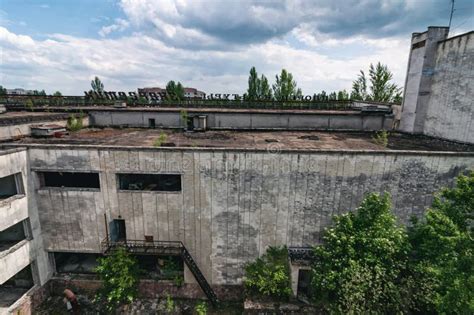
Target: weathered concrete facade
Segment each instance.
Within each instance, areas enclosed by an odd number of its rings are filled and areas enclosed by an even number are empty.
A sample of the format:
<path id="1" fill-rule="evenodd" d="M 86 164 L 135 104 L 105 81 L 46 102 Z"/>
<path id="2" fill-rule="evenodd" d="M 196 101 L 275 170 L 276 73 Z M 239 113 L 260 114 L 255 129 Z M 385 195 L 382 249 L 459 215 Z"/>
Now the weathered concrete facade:
<path id="1" fill-rule="evenodd" d="M 264 110 L 220 109 L 216 110 L 208 109 L 186 109 L 187 116 L 202 115 L 207 116 L 207 129 L 229 129 L 248 130 L 269 129 L 292 130 L 355 130 L 359 131 L 391 129 L 393 122 L 393 116 L 388 105 L 384 107 L 390 112 L 365 112 L 357 110 L 347 111 L 282 110 Z M 181 128 L 186 125 L 182 118 L 180 109 L 132 109 L 127 110 L 111 109 L 89 110 L 90 123 L 92 126 L 105 127 L 135 127 L 146 128 L 150 127 L 150 120 L 154 121 L 153 126 L 165 128 Z"/>
<path id="2" fill-rule="evenodd" d="M 275 154 L 264 151 L 252 151 L 241 149 L 159 149 L 139 147 L 130 148 L 59 145 L 53 147 L 45 145 L 30 145 L 29 150 L 32 174 L 35 184 L 36 196 L 46 251 L 100 252 L 100 241 L 106 237 L 104 213 L 109 221 L 121 217 L 126 221 L 127 238 L 143 240 L 145 235 L 153 235 L 155 240 L 181 240 L 195 259 L 208 281 L 213 284 L 240 284 L 244 264 L 262 254 L 268 245 L 308 246 L 318 244 L 323 228 L 331 224 L 331 216 L 355 209 L 366 193 L 388 191 L 393 196 L 393 206 L 401 222 L 408 222 L 410 215 L 420 215 L 431 203 L 433 193 L 442 187 L 451 185 L 456 175 L 474 167 L 474 153 L 390 151 L 300 151 L 285 151 Z M 182 192 L 123 191 L 118 189 L 117 173 L 132 173 L 182 174 Z M 40 188 L 35 172 L 47 171 L 99 172 L 101 189 Z"/>
<path id="3" fill-rule="evenodd" d="M 29 180 L 30 176 L 28 157 L 28 151 L 24 148 L 0 150 L 0 178 L 7 176 L 15 175 L 18 187 L 17 194 L 11 197 L 0 200 L 0 234 L 4 234 L 6 230 L 17 224 L 22 224 L 28 235 L 25 239 L 7 248 L 4 246 L 0 253 L 0 286 L 21 271 L 21 270 L 30 265 L 35 289 L 44 284 L 50 279 L 53 270 L 50 265 L 47 252 L 44 250 L 42 234 L 37 209 L 35 205 L 35 194 Z M 0 314 L 13 312 L 16 308 L 16 304 L 9 307 L 0 307 Z"/>
<path id="4" fill-rule="evenodd" d="M 414 33 L 412 37 L 406 80 L 400 127 L 402 131 L 413 133 L 421 133 L 446 139 L 470 143 L 474 143 L 474 125 L 473 121 L 474 105 L 474 31 L 451 38 L 448 38 L 449 27 L 429 27 L 425 33 Z"/>

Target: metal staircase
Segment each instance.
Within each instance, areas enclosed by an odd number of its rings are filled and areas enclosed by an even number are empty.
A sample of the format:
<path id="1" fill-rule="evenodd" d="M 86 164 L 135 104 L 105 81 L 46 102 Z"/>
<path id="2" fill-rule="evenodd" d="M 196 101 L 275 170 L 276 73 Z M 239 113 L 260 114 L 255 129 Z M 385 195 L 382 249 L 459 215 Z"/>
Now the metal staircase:
<path id="1" fill-rule="evenodd" d="M 108 255 L 118 248 L 124 248 L 129 252 L 134 254 L 147 255 L 174 256 L 180 256 L 190 270 L 193 274 L 197 282 L 212 304 L 213 306 L 217 306 L 219 302 L 217 297 L 212 288 L 207 281 L 189 252 L 181 241 L 153 241 L 135 240 L 113 241 L 108 237 L 101 242 L 101 248 L 104 255 Z"/>
<path id="2" fill-rule="evenodd" d="M 213 290 L 203 275 L 192 257 L 184 245 L 182 247 L 181 256 L 184 261 L 193 274 L 198 283 L 203 291 L 214 306 L 218 306 L 217 305 L 219 301 Z"/>

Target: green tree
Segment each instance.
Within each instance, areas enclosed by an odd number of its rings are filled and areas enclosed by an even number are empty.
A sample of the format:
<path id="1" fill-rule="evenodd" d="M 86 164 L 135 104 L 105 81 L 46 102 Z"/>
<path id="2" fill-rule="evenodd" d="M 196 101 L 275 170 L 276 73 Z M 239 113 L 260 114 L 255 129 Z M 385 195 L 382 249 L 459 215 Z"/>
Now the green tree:
<path id="1" fill-rule="evenodd" d="M 261 78 L 259 78 L 255 67 L 252 67 L 250 71 L 248 82 L 247 97 L 249 100 L 270 99 L 271 97 L 271 89 L 267 79 L 262 73 Z"/>
<path id="2" fill-rule="evenodd" d="M 96 76 L 91 82 L 91 86 L 93 91 L 99 93 L 105 92 L 104 91 L 104 85 L 98 77 Z"/>
<path id="3" fill-rule="evenodd" d="M 335 225 L 325 231 L 323 245 L 319 246 L 314 249 L 315 258 L 312 267 L 312 291 L 315 300 L 334 313 L 357 314 L 369 314 L 398 313 L 406 311 L 408 307 L 409 298 L 406 293 L 404 276 L 408 260 L 409 244 L 405 229 L 397 225 L 395 217 L 391 212 L 390 198 L 388 194 L 381 196 L 377 194 L 370 194 L 363 201 L 357 211 L 334 217 Z"/>
<path id="4" fill-rule="evenodd" d="M 7 93 L 7 89 L 0 85 L 0 95 L 6 95 Z"/>
<path id="5" fill-rule="evenodd" d="M 337 96 L 337 100 L 349 100 L 349 95 L 348 93 L 345 89 L 343 90 L 338 91 Z"/>
<path id="6" fill-rule="evenodd" d="M 248 294 L 254 294 L 281 299 L 286 299 L 291 295 L 290 274 L 288 259 L 288 251 L 285 245 L 284 247 L 269 247 L 265 254 L 245 266 L 245 278 L 244 283 Z"/>
<path id="7" fill-rule="evenodd" d="M 382 65 L 379 61 L 376 65 L 370 64 L 369 69 L 369 79 L 361 69 L 359 76 L 353 83 L 352 87 L 351 98 L 355 100 L 359 100 L 383 102 L 401 102 L 401 97 L 402 89 L 395 84 L 391 82 L 393 75 L 386 65 Z M 371 85 L 366 84 L 368 79 L 370 84 Z"/>
<path id="8" fill-rule="evenodd" d="M 53 94 L 53 96 L 57 96 L 58 97 L 62 96 L 61 92 L 57 91 Z"/>
<path id="9" fill-rule="evenodd" d="M 42 96 L 46 96 L 46 93 L 44 89 L 40 91 L 36 90 L 33 90 L 33 95 Z"/>
<path id="10" fill-rule="evenodd" d="M 136 259 L 129 254 L 124 248 L 119 248 L 110 255 L 104 258 L 99 258 L 99 264 L 96 271 L 100 279 L 103 282 L 102 287 L 97 294 L 96 298 L 96 302 L 105 307 L 108 312 L 112 312 L 122 305 L 130 303 L 136 298 L 140 271 Z"/>
<path id="11" fill-rule="evenodd" d="M 167 83 L 166 88 L 167 96 L 169 100 L 183 100 L 185 92 L 184 93 L 184 88 L 180 82 L 176 83 L 174 83 L 176 82 L 172 80 Z"/>
<path id="12" fill-rule="evenodd" d="M 301 89 L 297 87 L 297 83 L 293 78 L 292 74 L 288 72 L 283 68 L 280 76 L 276 75 L 276 82 L 273 86 L 273 93 L 276 100 L 282 101 L 289 100 L 296 97 L 301 97 L 302 93 Z"/>
<path id="13" fill-rule="evenodd" d="M 412 269 L 417 271 L 414 275 L 414 282 L 428 288 L 424 294 L 419 296 L 417 303 L 421 312 L 435 311 L 441 314 L 474 314 L 474 308 L 474 210 L 474 171 L 467 176 L 460 175 L 457 179 L 456 187 L 442 190 L 440 194 L 435 197 L 432 208 L 427 211 L 425 218 L 422 222 L 414 220 L 413 227 L 409 229 L 409 235 L 413 250 L 413 265 Z"/>

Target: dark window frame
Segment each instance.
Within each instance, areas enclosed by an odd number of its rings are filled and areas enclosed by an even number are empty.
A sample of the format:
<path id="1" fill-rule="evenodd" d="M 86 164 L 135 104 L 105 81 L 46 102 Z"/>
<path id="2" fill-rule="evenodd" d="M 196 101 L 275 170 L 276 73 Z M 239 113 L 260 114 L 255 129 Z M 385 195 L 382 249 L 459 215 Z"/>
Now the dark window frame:
<path id="1" fill-rule="evenodd" d="M 119 192 L 123 192 L 158 193 L 181 193 L 183 189 L 182 184 L 182 173 L 139 173 L 123 172 L 119 172 L 121 173 L 116 173 L 117 189 Z M 133 177 L 137 177 L 142 176 L 148 177 L 148 181 L 148 183 L 146 179 L 144 180 L 148 185 L 148 189 L 140 188 L 139 189 L 138 185 L 136 189 L 128 189 L 124 187 L 125 183 L 121 181 L 125 180 L 124 176 L 130 176 L 133 181 Z M 171 176 L 175 177 L 177 187 L 169 188 L 170 183 L 165 183 L 161 184 L 160 181 L 165 181 L 168 179 L 164 178 L 160 179 L 159 177 L 166 177 Z M 156 187 L 149 188 L 152 182 L 149 179 L 152 177 L 157 177 L 155 183 L 156 183 Z M 167 185 L 169 189 L 165 189 Z M 172 180 L 169 177 L 168 180 Z"/>
<path id="2" fill-rule="evenodd" d="M 81 172 L 66 170 L 35 170 L 39 180 L 39 189 L 53 189 L 70 190 L 93 191 L 101 191 L 100 173 L 97 171 L 79 171 Z M 68 185 L 53 184 L 56 174 L 64 174 L 72 176 L 75 175 L 82 177 L 82 181 L 86 180 L 84 177 L 90 176 L 88 177 L 94 176 L 94 178 L 90 178 L 87 180 L 91 180 L 94 182 L 92 184 L 84 185 L 78 185 L 78 179 L 71 179 L 63 183 Z M 49 174 L 54 177 L 48 179 L 45 177 Z"/>
<path id="3" fill-rule="evenodd" d="M 2 202 L 6 200 L 12 200 L 10 199 L 20 198 L 25 196 L 25 188 L 23 182 L 22 174 L 21 172 L 17 172 L 9 175 L 0 177 L 0 179 L 2 179 L 10 177 L 14 184 L 14 186 L 15 194 L 9 195 L 3 198 L 0 198 L 0 202 Z"/>

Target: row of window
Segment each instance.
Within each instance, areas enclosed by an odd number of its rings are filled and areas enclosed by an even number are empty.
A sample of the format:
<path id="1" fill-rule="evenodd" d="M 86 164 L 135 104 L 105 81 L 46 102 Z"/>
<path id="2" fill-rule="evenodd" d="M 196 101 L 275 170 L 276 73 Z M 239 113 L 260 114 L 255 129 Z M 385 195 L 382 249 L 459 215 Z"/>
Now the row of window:
<path id="1" fill-rule="evenodd" d="M 174 192 L 181 191 L 181 175 L 177 174 L 117 174 L 118 186 L 119 190 L 150 191 L 165 191 Z M 79 188 L 91 188 L 100 189 L 99 173 L 63 172 L 38 172 L 41 188 L 54 187 Z"/>

